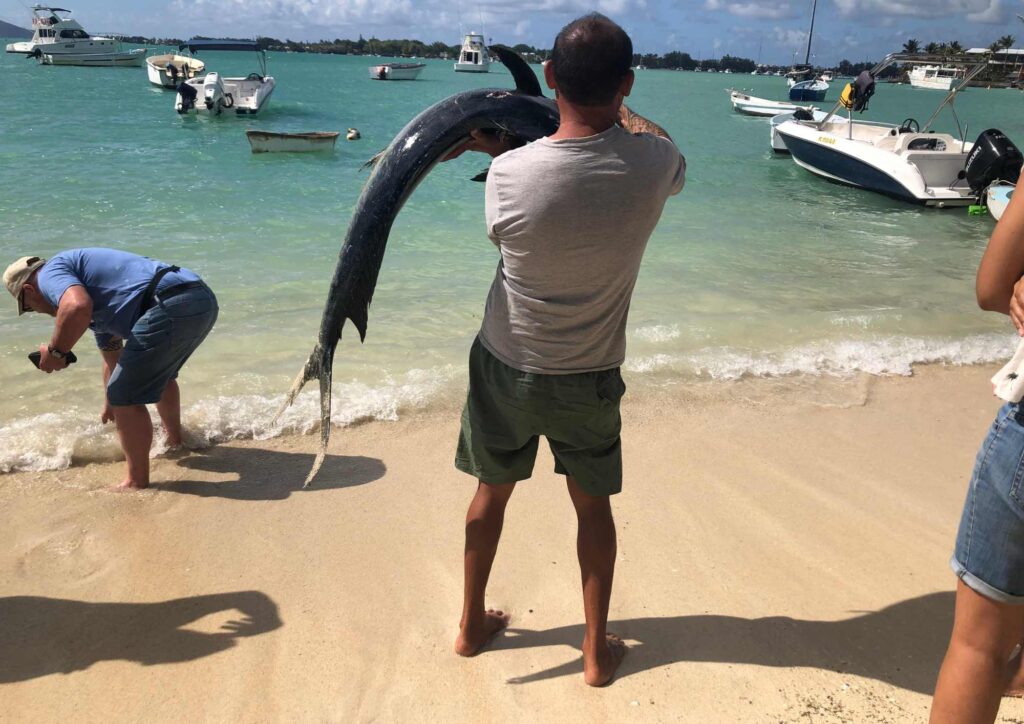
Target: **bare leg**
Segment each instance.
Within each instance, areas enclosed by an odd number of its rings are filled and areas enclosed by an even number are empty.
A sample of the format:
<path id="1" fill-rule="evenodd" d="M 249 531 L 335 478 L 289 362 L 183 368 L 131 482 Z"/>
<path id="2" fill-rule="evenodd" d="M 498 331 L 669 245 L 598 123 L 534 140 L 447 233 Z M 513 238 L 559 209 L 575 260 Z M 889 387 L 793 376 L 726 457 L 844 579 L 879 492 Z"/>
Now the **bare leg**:
<path id="1" fill-rule="evenodd" d="M 466 538 L 464 558 L 465 583 L 464 590 L 464 606 L 460 624 L 460 632 L 455 643 L 455 652 L 463 656 L 471 656 L 477 653 L 494 635 L 507 626 L 509 617 L 504 611 L 485 610 L 485 591 L 501 533 L 506 505 L 514 490 L 515 484 L 493 485 L 480 481 L 475 495 L 468 509 L 466 520 Z"/>
<path id="2" fill-rule="evenodd" d="M 176 448 L 182 445 L 180 414 L 180 392 L 176 380 L 172 379 L 166 386 L 156 407 L 164 428 L 167 438 L 167 444 L 169 448 Z"/>
<path id="3" fill-rule="evenodd" d="M 1002 696 L 1024 698 L 1024 650 L 1019 650 L 1008 663 L 1005 678 L 1007 683 Z"/>
<path id="4" fill-rule="evenodd" d="M 581 571 L 586 628 L 583 644 L 584 676 L 586 683 L 592 686 L 602 686 L 610 682 L 625 653 L 625 645 L 618 637 L 606 631 L 617 549 L 616 532 L 608 496 L 592 496 L 585 492 L 573 478 L 567 476 L 567 486 L 578 517 L 577 553 Z"/>
<path id="5" fill-rule="evenodd" d="M 933 701 L 930 720 L 932 724 L 991 724 L 997 715 L 1001 696 L 1007 685 L 1008 659 L 1024 633 L 1024 608 L 995 602 L 975 592 L 961 581 L 957 588 L 955 620 L 950 644 L 940 671 Z"/>
<path id="6" fill-rule="evenodd" d="M 126 457 L 128 473 L 126 478 L 118 487 L 125 488 L 141 489 L 149 486 L 149 456 L 153 433 L 152 422 L 145 405 L 132 405 L 130 406 L 113 406 L 113 411 L 121 445 Z"/>

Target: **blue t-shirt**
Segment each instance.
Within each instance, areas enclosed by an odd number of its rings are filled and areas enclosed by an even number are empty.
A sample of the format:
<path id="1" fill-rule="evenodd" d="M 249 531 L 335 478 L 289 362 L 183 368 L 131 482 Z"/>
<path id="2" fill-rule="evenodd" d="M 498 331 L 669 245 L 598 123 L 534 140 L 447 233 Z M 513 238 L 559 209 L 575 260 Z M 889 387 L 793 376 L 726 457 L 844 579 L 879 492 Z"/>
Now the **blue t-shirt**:
<path id="1" fill-rule="evenodd" d="M 38 272 L 37 282 L 40 293 L 55 307 L 59 306 L 60 300 L 69 287 L 78 285 L 84 287 L 93 302 L 91 327 L 96 337 L 97 345 L 102 349 L 114 338 L 127 339 L 138 316 L 142 297 L 155 273 L 167 264 L 131 253 L 103 248 L 83 248 L 62 252 L 49 259 Z M 190 270 L 183 268 L 176 272 L 167 273 L 159 282 L 157 292 L 187 282 L 199 281 L 199 277 Z"/>

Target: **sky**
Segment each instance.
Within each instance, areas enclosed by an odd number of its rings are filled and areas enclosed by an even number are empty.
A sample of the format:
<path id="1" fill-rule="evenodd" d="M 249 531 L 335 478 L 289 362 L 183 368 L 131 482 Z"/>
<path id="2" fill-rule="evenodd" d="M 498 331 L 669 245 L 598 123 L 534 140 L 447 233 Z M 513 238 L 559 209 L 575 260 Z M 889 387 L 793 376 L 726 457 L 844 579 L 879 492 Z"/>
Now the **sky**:
<path id="1" fill-rule="evenodd" d="M 459 45 L 462 31 L 479 30 L 495 42 L 549 48 L 560 27 L 572 19 L 591 10 L 605 13 L 629 32 L 637 52 L 663 54 L 674 49 L 688 52 L 695 58 L 720 57 L 726 53 L 772 64 L 788 64 L 804 56 L 813 0 L 481 0 L 176 0 L 68 0 L 75 16 L 88 32 L 186 38 L 193 35 L 247 37 L 259 35 L 299 40 L 369 37 L 415 39 Z M 818 0 L 811 61 L 819 65 L 835 65 L 841 60 L 877 60 L 914 37 L 922 43 L 958 40 L 966 47 L 986 46 L 1004 34 L 1019 38 L 1014 47 L 1024 47 L 1024 23 L 1016 15 L 1024 13 L 1024 0 Z M 28 28 L 30 15 L 28 6 L 39 0 L 0 0 L 0 19 Z"/>

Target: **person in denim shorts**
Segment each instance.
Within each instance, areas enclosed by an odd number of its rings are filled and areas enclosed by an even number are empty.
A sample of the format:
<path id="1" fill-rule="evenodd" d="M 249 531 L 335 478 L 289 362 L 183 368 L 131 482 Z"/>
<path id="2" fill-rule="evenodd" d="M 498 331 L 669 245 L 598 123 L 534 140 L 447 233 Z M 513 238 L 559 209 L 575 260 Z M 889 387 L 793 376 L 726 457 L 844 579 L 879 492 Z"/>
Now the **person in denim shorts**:
<path id="1" fill-rule="evenodd" d="M 686 161 L 663 129 L 628 110 L 622 102 L 633 86 L 631 41 L 623 29 L 597 13 L 573 21 L 560 32 L 544 72 L 547 85 L 556 91 L 561 123 L 553 135 L 511 150 L 513 139 L 476 132 L 470 142 L 451 156 L 468 149 L 496 155 L 487 175 L 485 208 L 488 235 L 501 255 L 479 333 L 469 355 L 469 386 L 455 459 L 456 467 L 479 481 L 466 520 L 464 607 L 454 650 L 471 657 L 509 623 L 506 612 L 485 608 L 485 589 L 500 537 L 505 507 L 518 481 L 531 477 L 541 435 L 548 440 L 558 474 L 565 476 L 578 521 L 578 547 L 586 624 L 582 645 L 585 683 L 600 687 L 611 680 L 626 650 L 623 641 L 606 631 L 616 551 L 616 534 L 609 497 L 622 489 L 620 400 L 626 390 L 619 369 L 625 355 L 625 321 L 644 250 L 668 197 L 682 190 Z"/>
<path id="2" fill-rule="evenodd" d="M 176 380 L 179 370 L 212 329 L 219 311 L 213 291 L 192 271 L 122 251 L 100 248 L 85 248 L 61 252 L 48 260 L 37 257 L 23 257 L 7 268 L 3 283 L 16 300 L 19 314 L 34 310 L 57 318 L 50 342 L 40 346 L 38 368 L 47 374 L 67 368 L 71 350 L 88 328 L 92 330 L 104 362 L 105 404 L 100 416 L 103 424 L 114 420 L 127 463 L 127 475 L 119 487 L 140 489 L 149 486 L 149 454 L 154 433 L 146 404 L 156 404 L 170 448 L 181 446 L 180 393 Z"/>
<path id="3" fill-rule="evenodd" d="M 931 715 L 932 723 L 993 722 L 998 712 L 1001 695 L 1020 695 L 1024 689 L 1024 669 L 1019 646 L 1024 638 L 1024 408 L 1020 402 L 1008 402 L 999 411 L 978 452 L 961 519 L 951 565 L 958 578 L 954 624 L 950 643 L 938 677 Z M 1024 333 L 1024 199 L 1016 193 L 994 232 L 977 271 L 977 302 L 985 310 L 1009 314 L 1019 334 Z"/>

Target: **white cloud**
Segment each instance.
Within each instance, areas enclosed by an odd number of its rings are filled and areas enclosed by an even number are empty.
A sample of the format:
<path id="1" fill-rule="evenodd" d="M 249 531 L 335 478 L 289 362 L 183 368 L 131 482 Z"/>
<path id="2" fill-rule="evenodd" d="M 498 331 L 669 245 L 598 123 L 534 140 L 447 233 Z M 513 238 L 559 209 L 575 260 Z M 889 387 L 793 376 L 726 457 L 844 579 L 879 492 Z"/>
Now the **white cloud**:
<path id="1" fill-rule="evenodd" d="M 933 19 L 945 17 L 963 17 L 973 22 L 1001 22 L 1005 14 L 1001 7 L 1001 0 L 834 0 L 840 14 L 847 17 L 856 16 L 906 16 Z"/>
<path id="2" fill-rule="evenodd" d="M 807 31 L 783 28 L 776 26 L 772 30 L 773 36 L 777 44 L 783 47 L 790 48 L 796 47 L 801 48 L 806 46 L 808 34 Z"/>
<path id="3" fill-rule="evenodd" d="M 777 19 L 792 18 L 796 14 L 789 2 L 778 2 L 771 0 L 749 0 L 745 2 L 730 2 L 726 0 L 705 0 L 705 9 L 713 11 L 723 10 L 737 17 Z"/>
<path id="4" fill-rule="evenodd" d="M 1007 14 L 1002 7 L 1001 0 L 990 0 L 988 8 L 982 11 L 967 14 L 967 18 L 970 22 L 990 24 L 1002 24 L 1008 22 Z"/>

